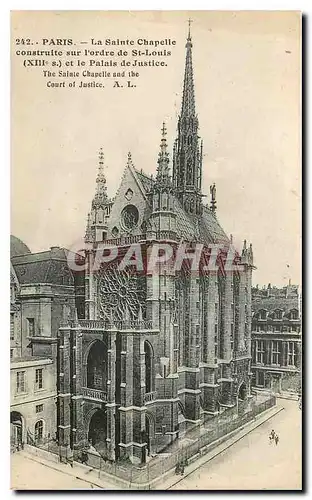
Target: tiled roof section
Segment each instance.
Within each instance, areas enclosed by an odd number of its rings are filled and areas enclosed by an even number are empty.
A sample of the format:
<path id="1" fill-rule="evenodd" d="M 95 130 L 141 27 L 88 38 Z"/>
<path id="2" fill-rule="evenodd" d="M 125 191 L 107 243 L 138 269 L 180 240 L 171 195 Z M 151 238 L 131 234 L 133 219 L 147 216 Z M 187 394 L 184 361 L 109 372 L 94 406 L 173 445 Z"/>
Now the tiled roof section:
<path id="1" fill-rule="evenodd" d="M 203 213 L 202 217 L 186 213 L 177 197 L 175 200 L 174 208 L 177 214 L 177 231 L 179 237 L 188 241 L 192 241 L 196 240 L 205 244 L 214 243 L 229 243 L 229 240 L 225 233 L 219 224 L 216 218 L 209 209 L 208 207 L 204 207 Z M 140 181 L 147 194 L 150 191 L 155 180 L 141 171 L 134 169 L 135 173 Z"/>
<path id="2" fill-rule="evenodd" d="M 134 169 L 136 174 L 144 189 L 146 193 L 150 191 L 152 187 L 154 182 L 155 182 L 154 179 L 149 176 L 141 171 Z"/>
<path id="3" fill-rule="evenodd" d="M 202 219 L 202 227 L 203 235 L 209 236 L 212 240 L 213 243 L 229 243 L 229 239 L 224 231 L 218 222 L 216 216 L 212 213 L 208 207 L 204 206 L 203 214 Z"/>
<path id="4" fill-rule="evenodd" d="M 31 254 L 15 257 L 11 259 L 14 268 L 20 284 L 45 284 L 43 283 L 51 284 L 73 286 L 74 284 L 74 280 L 73 275 L 69 267 L 66 259 L 68 251 L 62 248 L 54 247 L 51 250 L 34 254 Z"/>
<path id="5" fill-rule="evenodd" d="M 293 309 L 298 309 L 298 299 L 294 298 L 279 298 L 269 297 L 256 301 L 255 299 L 252 303 L 252 310 L 256 313 L 262 309 L 267 310 L 269 313 L 275 310 L 279 309 L 285 312 L 289 312 Z"/>

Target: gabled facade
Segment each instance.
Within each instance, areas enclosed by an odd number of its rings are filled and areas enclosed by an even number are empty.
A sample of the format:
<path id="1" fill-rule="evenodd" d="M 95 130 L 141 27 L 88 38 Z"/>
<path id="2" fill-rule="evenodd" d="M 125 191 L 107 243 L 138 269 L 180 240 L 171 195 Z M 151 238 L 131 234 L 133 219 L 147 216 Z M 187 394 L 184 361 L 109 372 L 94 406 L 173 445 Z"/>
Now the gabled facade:
<path id="1" fill-rule="evenodd" d="M 177 138 L 174 144 L 172 169 L 167 145 L 165 124 L 162 128 L 160 149 L 153 178 L 136 169 L 130 153 L 115 199 L 108 198 L 103 167 L 103 155 L 101 150 L 96 192 L 88 219 L 86 234 L 85 318 L 69 321 L 60 328 L 59 361 L 59 443 L 76 451 L 90 442 L 108 460 L 128 459 L 134 463 L 145 463 L 148 455 L 162 451 L 192 427 L 230 408 L 243 408 L 250 401 L 251 361 L 251 280 L 253 265 L 253 251 L 245 242 L 241 255 L 235 254 L 235 268 L 226 269 L 224 258 L 232 243 L 219 224 L 216 213 L 216 187 L 211 185 L 211 206 L 204 205 L 202 199 L 202 145 L 198 137 L 198 118 L 196 114 L 192 60 L 192 40 L 189 32 L 186 45 L 186 59 L 181 112 L 179 117 Z M 215 270 L 206 270 L 202 260 L 196 271 L 186 262 L 177 270 L 174 259 L 158 263 L 157 272 L 148 268 L 147 261 L 159 245 L 171 246 L 173 256 L 177 255 L 182 242 L 190 252 L 196 244 L 201 244 L 208 259 L 216 245 L 222 247 Z M 115 248 L 116 258 L 95 267 L 99 253 Z M 142 259 L 142 269 L 131 267 L 129 253 L 134 252 L 134 243 Z M 119 266 L 126 255 L 128 266 Z"/>

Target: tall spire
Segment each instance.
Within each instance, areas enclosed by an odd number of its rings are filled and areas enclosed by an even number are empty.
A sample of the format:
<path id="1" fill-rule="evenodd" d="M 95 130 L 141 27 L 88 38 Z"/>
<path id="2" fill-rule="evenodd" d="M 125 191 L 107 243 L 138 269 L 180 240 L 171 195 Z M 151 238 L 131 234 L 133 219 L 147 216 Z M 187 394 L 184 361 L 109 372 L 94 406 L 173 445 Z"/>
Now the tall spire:
<path id="1" fill-rule="evenodd" d="M 169 154 L 167 150 L 167 143 L 166 138 L 167 132 L 166 127 L 164 121 L 163 126 L 161 130 L 162 134 L 161 142 L 160 146 L 160 150 L 157 161 L 158 163 L 156 178 L 156 184 L 161 185 L 170 184 L 169 167 Z"/>
<path id="2" fill-rule="evenodd" d="M 202 197 L 201 193 L 202 173 L 202 146 L 199 141 L 198 132 L 198 120 L 195 109 L 195 102 L 194 81 L 192 59 L 192 47 L 193 47 L 190 29 L 191 20 L 189 20 L 189 26 L 186 44 L 186 53 L 182 100 L 181 111 L 178 121 L 178 135 L 174 145 L 173 158 L 173 184 L 177 195 L 186 211 L 198 215 L 202 213 Z"/>
<path id="3" fill-rule="evenodd" d="M 102 148 L 100 148 L 99 155 L 99 162 L 98 173 L 96 179 L 96 191 L 95 196 L 92 203 L 92 208 L 97 208 L 106 204 L 108 200 L 107 193 L 106 179 L 104 173 L 104 154 Z"/>
<path id="4" fill-rule="evenodd" d="M 190 18 L 188 21 L 189 25 L 189 29 L 188 34 L 186 45 L 186 55 L 185 68 L 183 90 L 183 94 L 181 112 L 181 117 L 196 117 L 195 108 L 195 104 L 194 81 L 193 76 L 192 53 L 192 43 L 190 27 L 192 21 Z"/>

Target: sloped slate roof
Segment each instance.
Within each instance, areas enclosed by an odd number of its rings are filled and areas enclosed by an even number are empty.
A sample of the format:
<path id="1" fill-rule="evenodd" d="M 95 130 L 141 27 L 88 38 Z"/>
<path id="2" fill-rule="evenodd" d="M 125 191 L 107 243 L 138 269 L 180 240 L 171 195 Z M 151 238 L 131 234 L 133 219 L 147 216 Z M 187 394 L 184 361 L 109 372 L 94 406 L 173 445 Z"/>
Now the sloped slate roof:
<path id="1" fill-rule="evenodd" d="M 55 248 L 47 251 L 14 257 L 11 260 L 18 279 L 20 284 L 37 284 L 42 283 L 73 286 L 74 284 L 74 280 L 73 275 L 69 267 L 66 259 L 68 251 L 62 248 Z"/>
<path id="2" fill-rule="evenodd" d="M 188 241 L 192 241 L 196 240 L 205 244 L 214 243 L 230 243 L 228 238 L 215 217 L 208 207 L 204 207 L 203 214 L 201 217 L 196 215 L 187 213 L 182 206 L 179 200 L 176 197 L 174 204 L 174 209 L 177 215 L 177 232 L 179 237 Z M 141 171 L 137 171 L 134 167 L 134 171 L 145 190 L 145 194 L 150 191 L 155 180 Z"/>
<path id="3" fill-rule="evenodd" d="M 294 298 L 285 298 L 287 297 L 282 298 L 280 297 L 276 298 L 272 297 L 268 297 L 257 301 L 253 301 L 252 306 L 253 311 L 256 313 L 262 309 L 269 311 L 269 314 L 275 310 L 279 309 L 285 312 L 289 312 L 293 309 L 298 309 L 298 299 Z"/>
<path id="4" fill-rule="evenodd" d="M 150 191 L 153 185 L 154 181 L 154 180 L 142 171 L 139 171 L 134 168 L 133 168 L 146 193 Z"/>
<path id="5" fill-rule="evenodd" d="M 11 257 L 14 257 L 20 255 L 30 254 L 31 252 L 27 245 L 21 240 L 13 235 L 11 235 L 10 238 L 10 251 Z"/>

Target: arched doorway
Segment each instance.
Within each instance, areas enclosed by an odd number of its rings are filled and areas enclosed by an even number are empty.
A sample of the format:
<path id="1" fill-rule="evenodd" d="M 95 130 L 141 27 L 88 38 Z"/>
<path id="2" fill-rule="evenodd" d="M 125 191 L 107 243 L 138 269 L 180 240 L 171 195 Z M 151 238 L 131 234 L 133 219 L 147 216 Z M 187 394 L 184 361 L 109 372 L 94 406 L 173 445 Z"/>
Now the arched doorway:
<path id="1" fill-rule="evenodd" d="M 100 453 L 106 455 L 107 446 L 106 442 L 107 434 L 107 418 L 106 411 L 100 410 L 96 410 L 92 416 L 89 425 L 88 439 L 90 444 Z"/>
<path id="2" fill-rule="evenodd" d="M 20 412 L 12 411 L 10 414 L 10 431 L 11 445 L 14 447 L 23 443 L 24 441 L 24 431 L 25 433 L 24 424 L 24 419 Z"/>
<path id="3" fill-rule="evenodd" d="M 107 372 L 108 364 L 107 362 L 108 358 L 107 345 L 103 344 L 105 343 L 97 339 L 92 345 L 89 350 L 87 358 L 87 387 L 104 391 L 106 391 L 107 387 Z"/>
<path id="4" fill-rule="evenodd" d="M 245 382 L 244 382 L 240 385 L 238 393 L 238 399 L 242 401 L 245 401 L 247 397 L 247 388 Z"/>
<path id="5" fill-rule="evenodd" d="M 145 364 L 145 393 L 149 393 L 153 391 L 153 350 L 151 344 L 147 341 L 144 342 Z"/>

